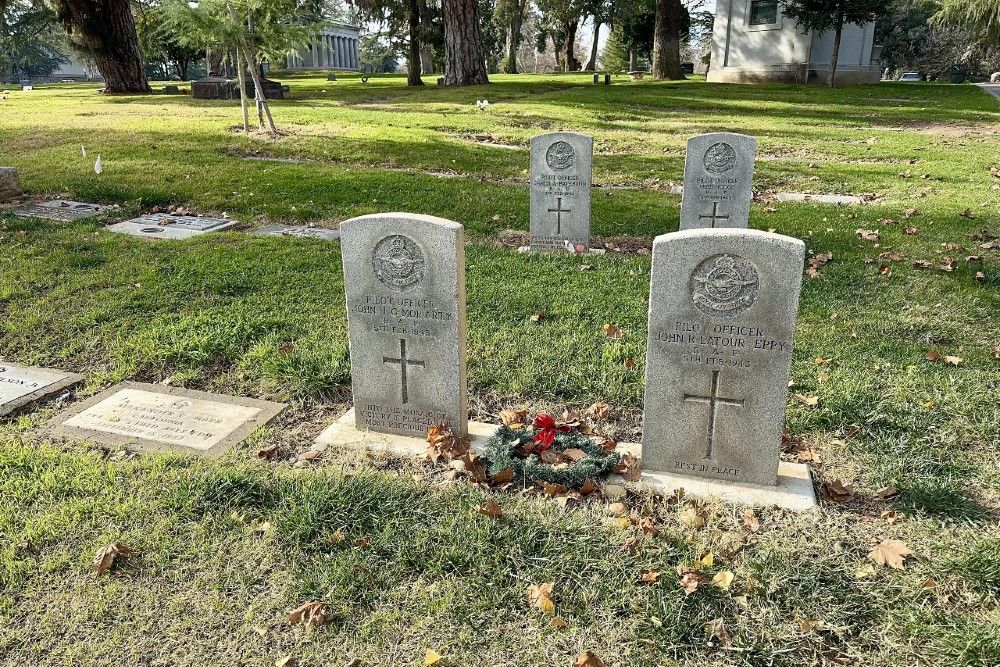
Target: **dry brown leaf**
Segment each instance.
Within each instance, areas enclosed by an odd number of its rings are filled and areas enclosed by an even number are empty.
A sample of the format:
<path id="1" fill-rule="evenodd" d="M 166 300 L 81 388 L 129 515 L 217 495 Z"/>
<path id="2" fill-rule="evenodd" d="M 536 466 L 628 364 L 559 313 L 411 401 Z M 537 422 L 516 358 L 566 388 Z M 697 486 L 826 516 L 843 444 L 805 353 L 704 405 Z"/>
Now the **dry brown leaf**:
<path id="1" fill-rule="evenodd" d="M 594 652 L 588 650 L 580 653 L 577 657 L 574 663 L 574 667 L 606 667 L 605 664 Z"/>
<path id="2" fill-rule="evenodd" d="M 427 428 L 426 439 L 428 443 L 427 457 L 433 462 L 450 461 L 460 458 L 469 452 L 467 439 L 457 437 L 447 422 L 443 422 Z"/>
<path id="3" fill-rule="evenodd" d="M 288 620 L 290 624 L 304 624 L 307 630 L 312 630 L 324 624 L 327 620 L 329 613 L 327 605 L 319 601 L 311 601 L 302 605 L 289 613 Z"/>
<path id="4" fill-rule="evenodd" d="M 603 330 L 606 337 L 611 340 L 619 340 L 623 338 L 623 333 L 621 329 L 614 325 L 606 322 L 603 326 Z"/>
<path id="5" fill-rule="evenodd" d="M 616 516 L 620 516 L 626 514 L 628 511 L 628 507 L 623 503 L 619 502 L 615 502 L 608 506 L 608 511 L 611 515 Z"/>
<path id="6" fill-rule="evenodd" d="M 908 226 L 903 229 L 904 234 L 909 235 L 916 235 L 920 232 L 919 231 L 916 227 Z"/>
<path id="7" fill-rule="evenodd" d="M 641 471 L 638 458 L 627 452 L 620 458 L 619 462 L 615 468 L 615 472 L 622 475 L 627 481 L 639 481 L 641 477 Z"/>
<path id="8" fill-rule="evenodd" d="M 111 569 L 115 562 L 118 556 L 127 557 L 132 556 L 138 552 L 119 542 L 114 542 L 104 547 L 98 551 L 93 560 L 93 567 L 95 574 L 100 575 Z"/>
<path id="9" fill-rule="evenodd" d="M 640 571 L 639 578 L 640 583 L 652 585 L 658 583 L 660 572 L 656 570 L 648 569 L 644 569 Z"/>
<path id="10" fill-rule="evenodd" d="M 904 209 L 902 214 L 904 218 L 909 218 L 917 216 L 918 212 L 916 208 L 911 207 Z"/>
<path id="11" fill-rule="evenodd" d="M 257 453 L 258 458 L 269 461 L 274 459 L 277 456 L 279 448 L 277 444 L 274 444 L 260 449 Z"/>
<path id="12" fill-rule="evenodd" d="M 495 485 L 504 485 L 512 482 L 514 473 L 512 468 L 505 468 L 495 475 L 491 477 L 490 482 Z"/>
<path id="13" fill-rule="evenodd" d="M 550 582 L 546 583 L 528 585 L 526 593 L 529 605 L 537 608 L 546 614 L 552 614 L 555 610 L 555 604 L 552 595 L 555 582 Z"/>
<path id="14" fill-rule="evenodd" d="M 678 566 L 679 583 L 686 596 L 693 594 L 697 590 L 703 579 L 701 574 L 689 568 Z"/>
<path id="15" fill-rule="evenodd" d="M 579 487 L 578 491 L 580 495 L 584 497 L 589 495 L 599 490 L 599 485 L 596 481 L 592 479 L 588 479 Z"/>
<path id="16" fill-rule="evenodd" d="M 750 532 L 755 533 L 760 530 L 760 522 L 752 508 L 745 508 L 741 514 L 741 519 L 744 525 Z"/>
<path id="17" fill-rule="evenodd" d="M 520 428 L 528 422 L 528 414 L 527 410 L 520 409 L 516 410 L 505 410 L 500 412 L 500 418 L 503 424 L 510 428 Z"/>
<path id="18" fill-rule="evenodd" d="M 880 239 L 880 235 L 878 231 L 874 230 L 864 229 L 857 229 L 856 234 L 861 238 L 866 241 L 877 243 Z"/>
<path id="19" fill-rule="evenodd" d="M 885 565 L 897 569 L 904 569 L 905 557 L 915 555 L 908 547 L 904 541 L 887 539 L 878 545 L 869 553 L 868 557 L 879 565 Z"/>
<path id="20" fill-rule="evenodd" d="M 830 252 L 813 255 L 807 261 L 807 268 L 806 272 L 811 278 L 815 278 L 819 277 L 820 273 L 819 269 L 822 267 L 833 258 L 833 254 Z"/>
<path id="21" fill-rule="evenodd" d="M 705 623 L 705 632 L 706 636 L 709 641 L 716 639 L 723 647 L 732 647 L 732 642 L 731 637 L 726 629 L 722 618 L 718 618 Z"/>
<path id="22" fill-rule="evenodd" d="M 887 510 L 880 513 L 880 518 L 884 519 L 889 525 L 895 525 L 901 522 L 903 519 L 902 515 L 892 511 Z"/>
<path id="23" fill-rule="evenodd" d="M 585 412 L 586 416 L 595 421 L 603 421 L 607 419 L 613 411 L 613 408 L 610 404 L 602 402 L 596 402 L 587 408 Z"/>
<path id="24" fill-rule="evenodd" d="M 548 627 L 553 630 L 558 630 L 566 628 L 568 624 L 566 622 L 561 616 L 556 616 L 549 621 Z"/>
<path id="25" fill-rule="evenodd" d="M 825 624 L 822 620 L 813 620 L 803 619 L 799 621 L 799 627 L 801 633 L 808 633 L 823 628 Z"/>
<path id="26" fill-rule="evenodd" d="M 853 487 L 844 484 L 840 480 L 834 479 L 824 480 L 820 489 L 822 498 L 830 502 L 843 503 L 854 499 L 856 493 Z"/>
<path id="27" fill-rule="evenodd" d="M 794 396 L 797 401 L 804 405 L 808 407 L 816 407 L 819 401 L 818 397 L 799 393 L 796 393 Z"/>
<path id="28" fill-rule="evenodd" d="M 640 522 L 639 526 L 644 534 L 656 536 L 662 531 L 662 526 L 658 524 L 650 517 L 645 517 Z"/>
<path id="29" fill-rule="evenodd" d="M 476 508 L 477 513 L 496 519 L 502 516 L 503 512 L 501 507 L 491 495 L 486 500 L 485 504 Z"/>
<path id="30" fill-rule="evenodd" d="M 533 323 L 538 323 L 544 318 L 545 314 L 543 311 L 537 311 L 530 316 L 530 321 Z"/>
<path id="31" fill-rule="evenodd" d="M 561 452 L 562 457 L 571 462 L 576 462 L 588 455 L 584 451 L 576 448 L 568 448 Z"/>
<path id="32" fill-rule="evenodd" d="M 540 484 L 542 487 L 544 494 L 549 497 L 555 497 L 567 493 L 568 487 L 564 485 L 541 481 Z"/>
<path id="33" fill-rule="evenodd" d="M 873 498 L 879 500 L 886 500 L 897 497 L 899 493 L 895 486 L 889 485 L 884 487 L 883 487 L 874 492 Z"/>

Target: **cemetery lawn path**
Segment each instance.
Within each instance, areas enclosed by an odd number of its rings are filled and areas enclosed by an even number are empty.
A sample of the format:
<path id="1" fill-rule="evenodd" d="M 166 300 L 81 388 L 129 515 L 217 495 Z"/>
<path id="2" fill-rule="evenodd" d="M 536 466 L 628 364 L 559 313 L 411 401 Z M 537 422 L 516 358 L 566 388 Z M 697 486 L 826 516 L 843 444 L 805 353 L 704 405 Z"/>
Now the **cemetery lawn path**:
<path id="1" fill-rule="evenodd" d="M 499 77 L 489 88 L 409 90 L 394 75 L 361 80 L 294 74 L 290 99 L 272 103 L 281 138 L 234 133 L 239 111 L 232 104 L 161 95 L 103 98 L 84 85 L 40 86 L 0 101 L 0 163 L 18 167 L 30 198 L 59 194 L 119 206 L 104 219 L 62 223 L 20 218 L 0 208 L 0 359 L 79 371 L 88 375 L 78 399 L 126 379 L 286 401 L 291 407 L 270 426 L 218 461 L 123 453 L 89 444 L 49 442 L 37 432 L 60 408 L 51 402 L 0 423 L 0 663 L 52 665 L 271 665 L 291 654 L 303 665 L 422 665 L 429 648 L 460 665 L 569 666 L 580 651 L 591 648 L 611 667 L 670 665 L 1000 665 L 1000 278 L 1000 103 L 973 86 L 889 83 L 855 88 L 708 85 L 699 80 L 592 87 L 585 75 Z M 617 408 L 609 429 L 621 442 L 639 439 L 649 276 L 648 248 L 656 234 L 676 230 L 680 199 L 667 190 L 682 178 L 684 141 L 693 134 L 717 130 L 747 132 L 760 140 L 751 225 L 804 239 L 811 257 L 833 256 L 803 286 L 786 428 L 802 443 L 785 454 L 789 460 L 811 459 L 817 484 L 845 483 L 854 496 L 803 516 L 758 509 L 759 528 L 732 506 L 628 497 L 625 504 L 663 529 L 654 536 L 620 523 L 604 500 L 569 506 L 517 493 L 496 493 L 505 514 L 496 521 L 476 512 L 485 494 L 424 463 L 326 453 L 318 462 L 296 469 L 297 456 L 349 405 L 349 368 L 339 243 L 244 234 L 272 221 L 335 227 L 353 215 L 400 209 L 452 218 L 466 225 L 470 379 L 474 417 L 491 421 L 506 407 L 561 410 L 606 400 Z M 528 225 L 527 143 L 535 133 L 576 130 L 595 136 L 594 233 L 631 251 L 587 257 L 523 255 L 512 250 Z M 241 219 L 240 231 L 154 244 L 101 231 L 102 223 L 169 205 Z M 865 195 L 871 203 L 849 207 L 774 201 L 779 191 Z M 287 612 L 312 599 L 329 605 L 328 624 L 308 634 L 287 622 Z M 88 571 L 95 552 L 117 540 L 139 551 L 99 578 Z M 886 539 L 903 541 L 914 553 L 899 570 L 875 563 L 867 555 Z M 528 605 L 526 588 L 554 581 L 554 616 Z M 685 596 L 676 568 L 697 566 L 705 581 Z M 277 444 L 276 461 L 258 460 L 257 450 Z M 639 583 L 642 572 L 659 572 L 655 583 Z"/>

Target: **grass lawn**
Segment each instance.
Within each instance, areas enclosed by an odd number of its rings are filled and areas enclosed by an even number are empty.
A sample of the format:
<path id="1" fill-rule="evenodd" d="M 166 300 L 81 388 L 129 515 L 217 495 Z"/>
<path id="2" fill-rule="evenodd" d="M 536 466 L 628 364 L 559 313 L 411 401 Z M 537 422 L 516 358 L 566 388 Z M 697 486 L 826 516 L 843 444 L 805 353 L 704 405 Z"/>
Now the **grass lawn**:
<path id="1" fill-rule="evenodd" d="M 303 665 L 422 665 L 428 648 L 447 656 L 453 665 L 565 666 L 589 648 L 611 667 L 673 665 L 998 665 L 1000 654 L 1000 253 L 979 246 L 1000 228 L 1000 103 L 973 86 L 886 83 L 854 88 L 639 82 L 593 87 L 586 75 L 501 77 L 488 88 L 411 90 L 402 79 L 290 75 L 291 97 L 272 104 L 281 138 L 236 133 L 238 106 L 174 96 L 99 97 L 92 86 L 46 85 L 0 100 L 0 164 L 18 167 L 27 192 L 120 205 L 109 220 L 168 204 L 232 216 L 249 228 L 268 222 L 307 221 L 327 227 L 358 214 L 401 210 L 445 216 L 466 225 L 470 380 L 473 417 L 492 421 L 504 407 L 577 408 L 602 399 L 616 406 L 611 430 L 621 441 L 639 439 L 650 258 L 641 252 L 586 257 L 522 255 L 500 241 L 528 229 L 527 145 L 536 133 L 570 129 L 595 136 L 594 234 L 635 248 L 678 226 L 680 198 L 667 190 L 682 178 L 685 140 L 693 134 L 724 129 L 752 134 L 760 141 L 750 226 L 803 238 L 810 253 L 834 255 L 803 288 L 786 426 L 813 455 L 816 482 L 842 480 L 857 496 L 806 515 L 758 510 L 759 530 L 749 530 L 737 506 L 629 496 L 629 509 L 663 527 L 656 536 L 619 524 L 604 500 L 564 507 L 535 495 L 500 493 L 504 514 L 498 521 L 474 512 L 485 493 L 419 462 L 333 452 L 305 468 L 293 465 L 320 430 L 348 408 L 350 380 L 339 243 L 225 232 L 182 242 L 154 242 L 101 232 L 101 220 L 60 223 L 19 218 L 0 208 L 0 358 L 85 372 L 85 396 L 126 378 L 287 401 L 292 407 L 269 427 L 219 461 L 123 453 L 89 444 L 47 442 L 36 432 L 60 407 L 49 403 L 0 423 L 0 662 L 5 665 L 270 665 L 291 654 Z M 771 201 L 777 191 L 866 194 L 874 203 L 851 207 Z M 287 623 L 287 612 L 311 599 L 329 604 L 330 621 L 310 634 Z M 866 554 L 888 538 L 902 540 L 916 553 L 901 571 L 874 564 Z M 95 551 L 116 540 L 140 551 L 100 578 L 88 572 Z M 553 581 L 558 627 L 524 597 L 527 585 Z M 707 583 L 685 596 L 675 569 L 700 562 Z M 732 644 L 706 635 L 706 623 L 722 618 Z M 736 575 L 728 592 L 709 583 L 722 570 Z M 962 359 L 957 367 L 926 358 L 929 349 Z M 257 449 L 278 444 L 279 461 L 258 461 Z M 658 583 L 637 584 L 642 570 L 660 571 Z M 604 336 L 605 322 L 624 330 L 620 341 Z M 875 491 L 890 484 L 900 495 L 885 501 Z M 859 237 L 861 229 L 878 231 L 878 242 Z"/>

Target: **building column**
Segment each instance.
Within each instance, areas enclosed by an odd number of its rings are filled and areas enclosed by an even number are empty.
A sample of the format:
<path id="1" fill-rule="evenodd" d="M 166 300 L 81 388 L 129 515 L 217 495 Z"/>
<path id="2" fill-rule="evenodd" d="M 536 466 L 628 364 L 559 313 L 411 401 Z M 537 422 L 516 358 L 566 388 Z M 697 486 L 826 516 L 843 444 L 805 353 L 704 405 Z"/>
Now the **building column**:
<path id="1" fill-rule="evenodd" d="M 338 37 L 338 59 L 340 68 L 345 68 L 344 47 L 344 37 Z"/>
<path id="2" fill-rule="evenodd" d="M 352 38 L 348 40 L 349 52 L 349 64 L 351 69 L 357 69 L 357 40 Z"/>

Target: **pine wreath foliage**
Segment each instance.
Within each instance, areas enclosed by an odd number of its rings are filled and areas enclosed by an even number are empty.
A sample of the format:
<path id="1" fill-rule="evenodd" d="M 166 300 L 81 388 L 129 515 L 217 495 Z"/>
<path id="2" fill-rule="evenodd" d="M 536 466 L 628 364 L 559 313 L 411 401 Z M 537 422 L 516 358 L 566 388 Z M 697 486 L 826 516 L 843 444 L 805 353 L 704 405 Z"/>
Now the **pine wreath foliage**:
<path id="1" fill-rule="evenodd" d="M 521 452 L 523 447 L 533 442 L 536 432 L 531 426 L 513 430 L 505 425 L 499 428 L 486 444 L 485 454 L 489 462 L 489 474 L 494 477 L 508 468 L 513 470 L 515 479 L 521 478 L 530 481 L 543 481 L 552 484 L 560 484 L 570 488 L 578 488 L 588 481 L 601 478 L 613 471 L 620 458 L 617 453 L 607 451 L 588 437 L 577 432 L 558 432 L 549 450 L 556 453 L 571 449 L 582 450 L 586 455 L 577 461 L 558 468 L 551 464 L 543 462 L 538 453 L 533 453 L 525 458 Z"/>

